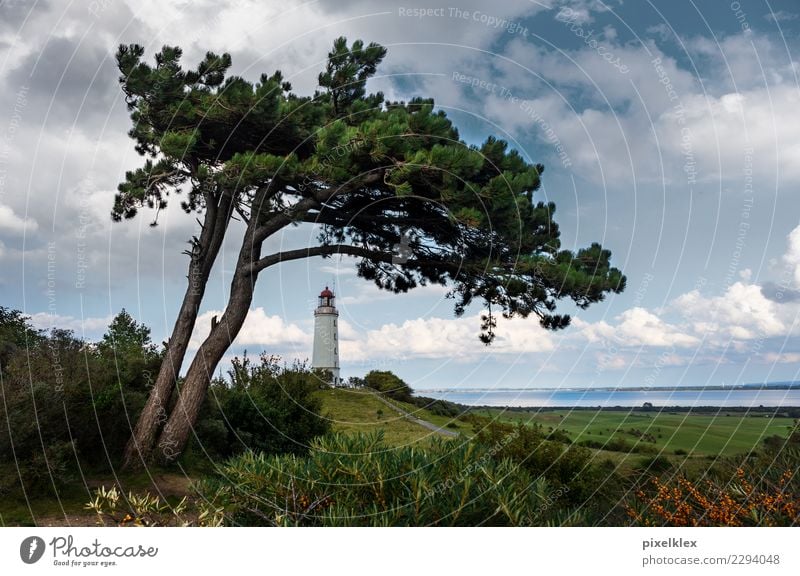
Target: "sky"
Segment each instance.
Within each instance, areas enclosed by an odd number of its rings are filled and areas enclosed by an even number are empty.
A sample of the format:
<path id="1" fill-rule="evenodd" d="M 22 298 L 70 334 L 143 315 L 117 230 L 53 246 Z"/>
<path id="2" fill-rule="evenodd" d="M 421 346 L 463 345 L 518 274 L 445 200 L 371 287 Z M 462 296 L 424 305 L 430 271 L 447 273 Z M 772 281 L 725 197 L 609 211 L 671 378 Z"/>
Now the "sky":
<path id="1" fill-rule="evenodd" d="M 475 306 L 456 319 L 444 287 L 423 287 L 401 296 L 387 293 L 355 275 L 353 259 L 308 259 L 284 264 L 261 273 L 248 321 L 228 354 L 278 354 L 287 361 L 310 358 L 316 296 L 327 283 L 335 290 L 339 309 L 342 376 L 360 376 L 371 370 L 392 370 L 416 389 L 465 388 L 715 385 L 800 379 L 800 139 L 800 89 L 797 56 L 800 45 L 800 7 L 794 1 L 721 1 L 469 0 L 457 3 L 360 1 L 139 0 L 45 1 L 0 0 L 0 305 L 23 310 L 39 328 L 65 327 L 88 339 L 97 339 L 122 307 L 151 328 L 156 343 L 169 335 L 186 285 L 186 241 L 198 231 L 195 216 L 182 213 L 176 196 L 152 227 L 153 215 L 145 210 L 134 220 L 112 224 L 110 212 L 117 183 L 142 162 L 127 134 L 130 124 L 113 57 L 119 43 L 141 43 L 149 59 L 164 44 L 182 46 L 187 67 L 195 65 L 208 50 L 232 53 L 233 73 L 254 80 L 279 68 L 298 94 L 312 94 L 334 37 L 343 35 L 385 45 L 389 53 L 367 88 L 395 100 L 425 95 L 451 116 L 466 143 L 478 144 L 491 134 L 506 140 L 528 160 L 546 165 L 539 200 L 555 201 L 564 247 L 578 248 L 597 240 L 613 252 L 613 263 L 627 275 L 628 289 L 582 311 L 565 302 L 560 310 L 573 314 L 572 326 L 560 332 L 545 332 L 534 318 L 499 321 L 496 341 L 488 348 L 478 341 L 481 308 Z M 195 350 L 224 305 L 243 228 L 234 222 L 212 275 L 191 347 Z M 314 232 L 301 226 L 273 239 L 267 249 L 304 246 Z"/>

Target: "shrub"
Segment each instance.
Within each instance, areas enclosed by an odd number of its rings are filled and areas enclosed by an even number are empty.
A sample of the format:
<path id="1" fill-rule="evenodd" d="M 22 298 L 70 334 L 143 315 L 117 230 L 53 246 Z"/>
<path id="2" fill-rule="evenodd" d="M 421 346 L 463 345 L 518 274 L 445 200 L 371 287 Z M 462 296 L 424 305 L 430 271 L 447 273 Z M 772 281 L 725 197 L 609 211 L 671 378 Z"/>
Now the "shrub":
<path id="1" fill-rule="evenodd" d="M 281 367 L 278 358 L 262 354 L 258 363 L 254 363 L 246 356 L 233 359 L 228 381 L 217 379 L 211 385 L 202 416 L 196 428 L 198 446 L 216 458 L 226 458 L 243 452 L 248 449 L 272 454 L 305 453 L 311 440 L 330 431 L 330 421 L 321 414 L 322 400 L 318 395 L 319 380 L 305 364 L 297 363 L 290 367 Z"/>
<path id="2" fill-rule="evenodd" d="M 435 438 L 425 447 L 388 447 L 380 433 L 369 435 L 330 435 L 314 441 L 307 457 L 293 455 L 273 456 L 248 452 L 227 462 L 215 477 L 204 480 L 197 487 L 200 495 L 224 509 L 226 524 L 239 525 L 324 526 L 419 526 L 437 525 L 460 526 L 496 525 L 511 526 L 566 522 L 569 516 L 552 504 L 557 499 L 549 482 L 543 478 L 535 479 L 508 459 L 498 460 L 485 446 L 475 443 Z"/>
<path id="3" fill-rule="evenodd" d="M 364 384 L 369 387 L 395 400 L 405 402 L 413 402 L 413 391 L 403 380 L 390 371 L 384 371 L 372 370 L 364 377 Z"/>
<path id="4" fill-rule="evenodd" d="M 410 399 L 410 403 L 419 408 L 425 409 L 435 415 L 451 418 L 459 418 L 464 412 L 464 407 L 448 401 L 424 397 L 412 396 Z"/>
<path id="5" fill-rule="evenodd" d="M 136 323 L 123 311 L 114 320 L 102 342 L 95 345 L 76 338 L 71 331 L 54 329 L 47 334 L 39 333 L 29 339 L 25 348 L 15 348 L 6 358 L 0 376 L 3 406 L 0 410 L 0 460 L 17 462 L 12 475 L 7 469 L 0 485 L 11 491 L 21 483 L 28 491 L 35 492 L 57 488 L 70 480 L 79 467 L 106 467 L 114 464 L 130 434 L 131 426 L 143 404 L 148 384 L 147 374 L 158 369 L 160 356 L 149 341 L 149 329 Z M 127 337 L 135 331 L 136 343 Z M 113 344 L 123 341 L 127 344 L 117 347 Z M 33 329 L 28 326 L 23 329 L 33 334 Z"/>
<path id="6" fill-rule="evenodd" d="M 190 501 L 186 496 L 173 506 L 159 497 L 148 493 L 139 494 L 130 492 L 125 496 L 114 487 L 107 489 L 102 486 L 95 491 L 93 499 L 85 505 L 85 509 L 92 511 L 97 515 L 99 526 L 143 526 L 147 527 L 164 526 L 221 526 L 223 520 L 222 511 L 206 501 Z"/>
<path id="7" fill-rule="evenodd" d="M 749 476 L 741 467 L 733 481 L 723 484 L 708 480 L 698 483 L 683 476 L 670 481 L 663 481 L 656 477 L 652 478 L 649 485 L 637 490 L 627 509 L 633 524 L 653 526 L 793 526 L 800 520 L 795 475 L 791 470 L 784 470 L 777 482 L 765 482 L 763 478 Z"/>
<path id="8" fill-rule="evenodd" d="M 627 500 L 626 509 L 631 522 L 638 525 L 675 526 L 792 526 L 800 522 L 800 483 L 797 472 L 800 467 L 800 435 L 796 425 L 788 437 L 778 440 L 774 437 L 766 440 L 760 449 L 743 456 L 719 459 L 699 477 L 683 476 L 666 480 L 657 475 L 644 478 Z"/>
<path id="9" fill-rule="evenodd" d="M 601 504 L 611 499 L 616 502 L 618 495 L 616 478 L 592 464 L 592 453 L 586 448 L 548 440 L 540 425 L 525 425 L 520 423 L 515 426 L 493 422 L 476 430 L 476 441 L 493 449 L 495 459 L 507 458 L 524 469 L 535 478 L 544 478 L 557 490 L 562 489 L 562 502 L 589 511 L 598 510 Z"/>
<path id="10" fill-rule="evenodd" d="M 651 474 L 661 474 L 672 469 L 672 464 L 669 459 L 664 456 L 659 454 L 650 457 L 644 458 L 638 467 L 642 471 Z"/>

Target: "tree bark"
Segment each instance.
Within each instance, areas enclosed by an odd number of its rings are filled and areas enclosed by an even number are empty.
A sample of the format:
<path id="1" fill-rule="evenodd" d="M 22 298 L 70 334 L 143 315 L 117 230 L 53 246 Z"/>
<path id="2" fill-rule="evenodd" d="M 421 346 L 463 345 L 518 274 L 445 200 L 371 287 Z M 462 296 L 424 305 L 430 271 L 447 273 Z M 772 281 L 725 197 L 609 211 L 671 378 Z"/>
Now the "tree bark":
<path id="1" fill-rule="evenodd" d="M 151 459 L 156 437 L 160 428 L 168 419 L 168 407 L 191 337 L 210 274 L 223 240 L 231 215 L 231 195 L 224 192 L 217 205 L 211 204 L 207 205 L 201 235 L 195 242 L 191 252 L 187 288 L 157 376 L 131 437 L 126 446 L 123 458 L 123 469 L 134 469 L 142 467 Z"/>
<path id="2" fill-rule="evenodd" d="M 172 411 L 157 443 L 158 459 L 164 463 L 174 462 L 185 448 L 205 398 L 210 381 L 219 362 L 238 334 L 247 316 L 252 302 L 255 282 L 258 274 L 253 265 L 259 258 L 262 241 L 255 240 L 253 232 L 256 222 L 252 222 L 248 227 L 231 284 L 231 290 L 228 302 L 220 319 L 198 350 L 186 374 L 176 405 Z"/>

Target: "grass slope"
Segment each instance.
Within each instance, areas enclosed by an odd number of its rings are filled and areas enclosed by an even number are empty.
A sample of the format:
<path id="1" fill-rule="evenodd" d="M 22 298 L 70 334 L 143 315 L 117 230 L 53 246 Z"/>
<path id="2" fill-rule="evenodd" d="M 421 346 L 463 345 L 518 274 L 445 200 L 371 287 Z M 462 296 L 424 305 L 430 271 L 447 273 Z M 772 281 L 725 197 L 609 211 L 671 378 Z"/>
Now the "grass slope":
<path id="1" fill-rule="evenodd" d="M 326 389 L 319 392 L 323 401 L 323 412 L 332 422 L 334 431 L 346 433 L 366 433 L 383 430 L 386 443 L 393 446 L 403 446 L 426 440 L 436 433 L 410 421 L 375 397 L 373 393 L 364 390 L 352 389 Z M 459 423 L 456 428 L 446 426 L 452 420 L 434 415 L 429 412 L 404 403 L 395 402 L 393 403 L 419 418 L 456 432 L 467 432 L 472 428 L 464 423 Z"/>

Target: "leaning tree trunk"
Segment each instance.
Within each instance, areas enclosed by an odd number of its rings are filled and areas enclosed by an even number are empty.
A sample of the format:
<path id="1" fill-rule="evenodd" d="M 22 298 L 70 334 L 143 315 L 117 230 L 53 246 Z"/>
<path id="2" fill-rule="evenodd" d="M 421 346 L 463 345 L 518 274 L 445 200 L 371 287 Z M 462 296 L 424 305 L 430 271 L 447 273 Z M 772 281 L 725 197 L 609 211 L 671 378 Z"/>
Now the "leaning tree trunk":
<path id="1" fill-rule="evenodd" d="M 164 463 L 173 462 L 183 451 L 188 441 L 206 395 L 210 381 L 219 362 L 238 334 L 246 318 L 252 301 L 255 279 L 255 273 L 242 271 L 238 266 L 232 283 L 230 297 L 225 310 L 219 322 L 213 326 L 211 332 L 199 349 L 188 370 L 179 392 L 178 400 L 167 422 L 157 443 L 158 457 Z"/>
<path id="2" fill-rule="evenodd" d="M 294 207 L 292 215 L 285 214 L 274 217 L 269 222 L 261 222 L 257 216 L 261 211 L 261 207 L 272 191 L 272 184 L 259 189 L 253 201 L 252 217 L 248 222 L 231 285 L 228 302 L 219 322 L 213 325 L 210 333 L 198 350 L 188 370 L 175 405 L 157 443 L 158 459 L 164 463 L 174 462 L 184 450 L 205 398 L 211 379 L 218 364 L 242 328 L 252 302 L 255 283 L 263 266 L 258 266 L 263 243 L 268 236 L 294 221 L 295 217 L 312 207 L 319 207 L 319 201 L 314 198 L 308 198 L 300 202 Z"/>
<path id="3" fill-rule="evenodd" d="M 191 338 L 210 273 L 219 251 L 231 214 L 230 194 L 224 194 L 218 205 L 207 206 L 203 225 L 199 239 L 194 240 L 191 253 L 187 289 L 171 335 L 167 343 L 167 350 L 161 364 L 159 372 L 125 450 L 123 458 L 123 468 L 138 468 L 146 464 L 151 458 L 159 428 L 168 420 L 168 406 Z"/>

